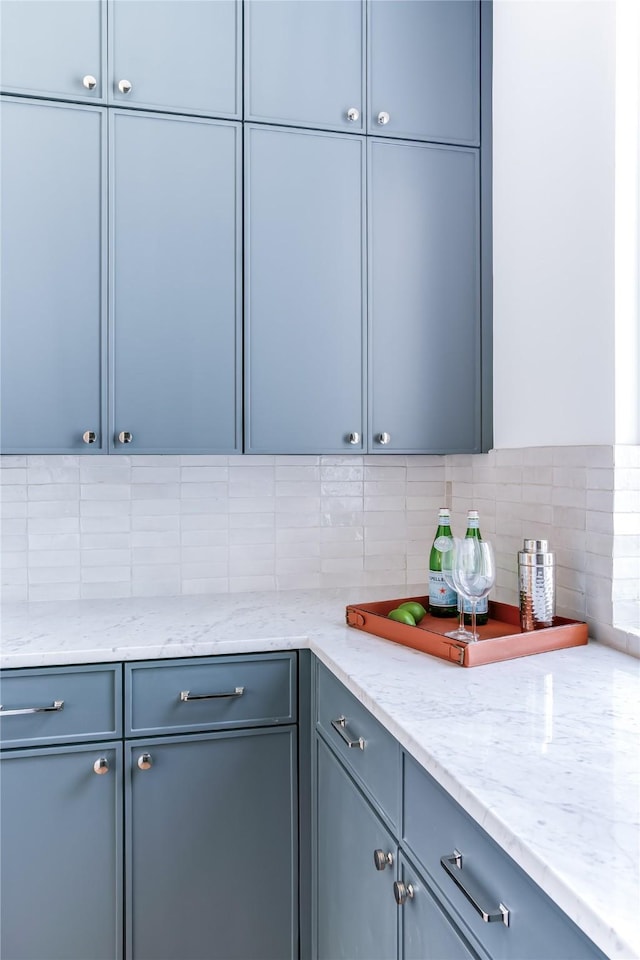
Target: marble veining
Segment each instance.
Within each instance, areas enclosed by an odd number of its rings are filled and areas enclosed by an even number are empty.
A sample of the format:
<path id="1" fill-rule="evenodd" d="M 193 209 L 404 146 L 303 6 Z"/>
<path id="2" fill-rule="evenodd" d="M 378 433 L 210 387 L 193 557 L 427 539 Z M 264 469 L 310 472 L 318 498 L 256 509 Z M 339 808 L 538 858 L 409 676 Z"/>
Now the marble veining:
<path id="1" fill-rule="evenodd" d="M 640 662 L 597 644 L 467 670 L 344 626 L 344 604 L 363 600 L 362 589 L 334 590 L 184 598 L 159 598 L 5 605 L 2 615 L 1 668 L 240 653 L 309 647 L 357 697 L 610 958 L 638 958 L 640 948 Z M 393 588 L 366 588 L 368 600 L 393 595 Z"/>

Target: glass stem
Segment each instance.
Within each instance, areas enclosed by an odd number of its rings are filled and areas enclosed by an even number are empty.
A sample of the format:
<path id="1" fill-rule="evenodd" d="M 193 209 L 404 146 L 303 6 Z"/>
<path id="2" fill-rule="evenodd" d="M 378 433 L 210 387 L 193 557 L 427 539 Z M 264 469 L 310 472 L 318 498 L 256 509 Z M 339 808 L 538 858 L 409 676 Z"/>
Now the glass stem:
<path id="1" fill-rule="evenodd" d="M 473 639 L 476 639 L 476 611 L 477 601 L 474 597 L 471 601 L 472 611 L 471 620 L 472 618 L 471 630 L 473 635 Z"/>
<path id="2" fill-rule="evenodd" d="M 459 595 L 458 598 L 459 624 L 458 630 L 461 637 L 466 631 L 464 627 L 464 605 L 461 597 Z"/>

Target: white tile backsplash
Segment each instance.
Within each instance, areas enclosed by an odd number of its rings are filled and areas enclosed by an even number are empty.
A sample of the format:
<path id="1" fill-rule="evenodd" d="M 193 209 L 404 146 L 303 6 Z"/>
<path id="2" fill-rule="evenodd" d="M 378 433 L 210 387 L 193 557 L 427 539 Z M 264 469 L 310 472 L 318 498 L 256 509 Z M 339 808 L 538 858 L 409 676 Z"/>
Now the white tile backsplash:
<path id="1" fill-rule="evenodd" d="M 454 532 L 464 533 L 467 509 L 479 509 L 483 534 L 494 541 L 499 571 L 494 597 L 516 604 L 516 555 L 524 537 L 548 538 L 558 561 L 558 613 L 587 619 L 596 637 L 627 649 L 611 626 L 619 621 L 625 629 L 640 630 L 640 453 L 637 447 L 542 447 L 493 451 L 485 455 L 419 456 L 137 456 L 114 458 L 59 456 L 4 456 L 0 463 L 2 534 L 2 600 L 14 600 L 235 592 L 316 587 L 393 585 L 426 582 L 428 555 L 440 505 L 450 502 Z"/>

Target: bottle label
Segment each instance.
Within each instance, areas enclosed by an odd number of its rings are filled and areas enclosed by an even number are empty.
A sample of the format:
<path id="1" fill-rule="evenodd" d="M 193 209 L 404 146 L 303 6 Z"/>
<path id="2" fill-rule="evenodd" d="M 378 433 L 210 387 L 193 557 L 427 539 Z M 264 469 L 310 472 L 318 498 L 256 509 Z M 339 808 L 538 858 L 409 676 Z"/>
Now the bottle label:
<path id="1" fill-rule="evenodd" d="M 435 548 L 442 553 L 446 552 L 451 549 L 453 545 L 453 541 L 452 537 L 448 536 L 440 536 L 435 539 L 434 544 Z"/>
<path id="2" fill-rule="evenodd" d="M 485 597 L 477 601 L 476 610 L 477 615 L 488 614 L 488 597 Z M 465 614 L 472 614 L 472 606 L 469 600 L 465 599 L 463 601 L 463 610 Z"/>
<path id="3" fill-rule="evenodd" d="M 430 571 L 429 576 L 429 600 L 430 606 L 442 607 L 457 606 L 457 593 L 448 587 L 441 572 Z"/>
<path id="4" fill-rule="evenodd" d="M 475 529 L 475 530 L 479 529 L 479 517 L 469 517 L 467 524 L 467 529 Z"/>

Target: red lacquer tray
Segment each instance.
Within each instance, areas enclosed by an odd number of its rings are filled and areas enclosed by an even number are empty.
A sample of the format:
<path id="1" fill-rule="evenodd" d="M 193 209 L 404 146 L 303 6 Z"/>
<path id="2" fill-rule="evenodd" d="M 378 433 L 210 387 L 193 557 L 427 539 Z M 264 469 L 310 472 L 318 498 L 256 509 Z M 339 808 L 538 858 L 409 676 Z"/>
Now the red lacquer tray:
<path id="1" fill-rule="evenodd" d="M 477 630 L 481 640 L 468 644 L 443 636 L 447 632 L 455 629 L 457 621 L 453 618 L 436 618 L 430 615 L 428 597 L 411 597 L 425 607 L 427 614 L 416 627 L 388 619 L 387 614 L 406 600 L 399 599 L 360 604 L 351 604 L 346 607 L 346 621 L 348 625 L 388 640 L 408 646 L 464 667 L 476 666 L 586 644 L 588 640 L 588 627 L 586 623 L 561 617 L 554 617 L 553 626 L 524 633 L 520 627 L 519 607 L 496 602 L 489 601 L 489 622 Z"/>

